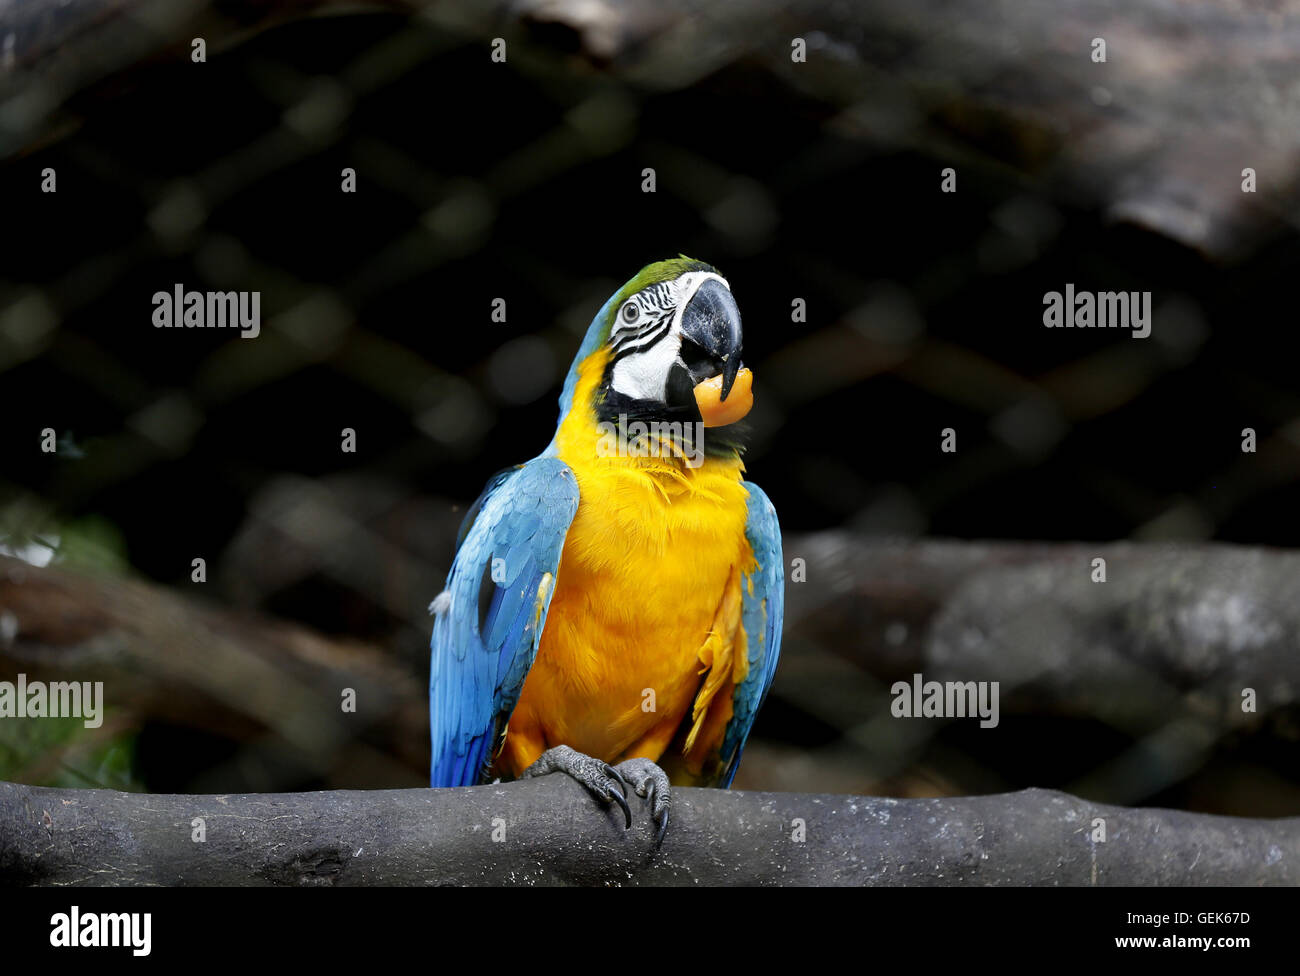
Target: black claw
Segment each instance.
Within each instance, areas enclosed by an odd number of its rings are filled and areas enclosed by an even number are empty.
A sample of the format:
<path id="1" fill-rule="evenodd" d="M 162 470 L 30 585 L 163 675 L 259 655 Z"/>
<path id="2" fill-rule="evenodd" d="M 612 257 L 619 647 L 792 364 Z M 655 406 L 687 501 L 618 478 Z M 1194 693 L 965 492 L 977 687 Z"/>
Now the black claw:
<path id="1" fill-rule="evenodd" d="M 662 822 L 660 823 L 656 838 L 656 847 L 661 846 L 667 830 L 669 821 L 669 813 L 666 809 L 663 814 Z"/>
<path id="2" fill-rule="evenodd" d="M 617 781 L 623 788 L 622 794 L 611 786 L 609 790 L 613 799 L 619 804 L 625 814 L 626 822 L 625 829 L 630 829 L 632 821 L 630 808 L 626 800 L 628 785 L 626 781 L 616 768 L 610 765 L 606 764 L 603 772 Z"/>
<path id="3" fill-rule="evenodd" d="M 625 793 L 628 785 L 626 781 L 616 768 L 605 763 L 604 768 L 605 774 L 614 778 L 623 786 Z"/>
<path id="4" fill-rule="evenodd" d="M 632 818 L 629 805 L 624 795 L 615 788 L 611 786 L 609 790 L 612 799 L 617 802 L 624 812 L 626 820 L 625 829 L 630 829 L 632 822 Z"/>

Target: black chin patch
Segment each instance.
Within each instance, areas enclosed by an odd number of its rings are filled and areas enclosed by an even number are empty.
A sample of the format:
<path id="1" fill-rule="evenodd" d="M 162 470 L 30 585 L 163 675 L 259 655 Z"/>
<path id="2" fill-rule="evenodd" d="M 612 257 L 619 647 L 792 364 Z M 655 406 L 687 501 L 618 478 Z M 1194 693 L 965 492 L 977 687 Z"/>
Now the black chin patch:
<path id="1" fill-rule="evenodd" d="M 598 420 L 615 424 L 622 418 L 627 422 L 671 422 L 692 423 L 702 421 L 698 408 L 694 400 L 693 389 L 688 384 L 687 391 L 690 397 L 689 405 L 677 405 L 670 391 L 667 404 L 652 400 L 635 399 L 612 389 L 607 389 L 596 410 Z"/>
<path id="2" fill-rule="evenodd" d="M 690 416 L 693 421 L 701 420 L 694 392 L 694 381 L 688 370 L 679 363 L 675 363 L 670 370 L 666 384 L 665 397 L 667 405 L 675 411 L 680 411 Z"/>
<path id="3" fill-rule="evenodd" d="M 598 421 L 618 426 L 621 418 L 625 423 L 641 422 L 649 424 L 654 422 L 703 423 L 694 394 L 695 382 L 689 372 L 679 364 L 673 364 L 666 382 L 665 403 L 649 400 L 635 399 L 613 389 L 611 385 L 613 367 L 612 363 L 607 367 L 603 383 L 596 393 L 593 404 Z M 704 441 L 705 456 L 724 457 L 736 454 L 743 449 L 747 428 L 742 422 L 722 428 L 711 429 Z"/>

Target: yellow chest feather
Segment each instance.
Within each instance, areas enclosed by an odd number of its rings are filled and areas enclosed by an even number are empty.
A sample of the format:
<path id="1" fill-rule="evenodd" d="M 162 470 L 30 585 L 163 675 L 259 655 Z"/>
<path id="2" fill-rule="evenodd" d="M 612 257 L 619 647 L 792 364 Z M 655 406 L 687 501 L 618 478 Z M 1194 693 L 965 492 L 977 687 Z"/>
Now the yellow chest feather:
<path id="1" fill-rule="evenodd" d="M 751 570 L 754 558 L 745 536 L 747 496 L 740 459 L 706 459 L 696 468 L 677 458 L 598 456 L 596 421 L 590 410 L 575 410 L 557 433 L 557 454 L 574 470 L 581 501 L 568 533 L 538 655 L 511 720 L 501 765 L 515 775 L 547 747 L 561 743 L 612 762 L 632 753 L 657 759 L 685 718 L 693 715 L 698 732 L 711 699 L 725 685 L 744 676 L 743 634 L 739 638 L 740 574 Z M 575 402 L 588 403 L 595 368 L 581 374 Z"/>

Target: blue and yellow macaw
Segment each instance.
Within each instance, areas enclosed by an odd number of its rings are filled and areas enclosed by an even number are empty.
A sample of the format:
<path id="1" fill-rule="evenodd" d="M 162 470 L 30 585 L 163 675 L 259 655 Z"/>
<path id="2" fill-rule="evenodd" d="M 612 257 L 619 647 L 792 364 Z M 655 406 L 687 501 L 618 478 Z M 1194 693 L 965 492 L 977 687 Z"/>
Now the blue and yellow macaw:
<path id="1" fill-rule="evenodd" d="M 728 284 L 712 267 L 684 257 L 647 265 L 597 312 L 565 380 L 556 435 L 541 456 L 494 476 L 465 519 L 445 589 L 434 601 L 430 698 L 433 786 L 456 786 L 565 771 L 606 803 L 618 803 L 631 827 L 626 788 L 647 798 L 662 840 L 670 809 L 669 784 L 730 786 L 755 717 L 772 681 L 779 654 L 784 599 L 781 538 L 775 509 L 759 487 L 743 479 L 739 421 L 752 406 L 752 375 L 742 364 L 742 320 Z"/>

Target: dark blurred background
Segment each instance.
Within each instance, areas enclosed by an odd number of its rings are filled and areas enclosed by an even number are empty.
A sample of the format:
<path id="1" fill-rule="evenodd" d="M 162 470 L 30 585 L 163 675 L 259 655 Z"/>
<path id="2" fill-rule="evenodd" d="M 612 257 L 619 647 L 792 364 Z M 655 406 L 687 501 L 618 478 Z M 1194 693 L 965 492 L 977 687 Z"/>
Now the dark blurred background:
<path id="1" fill-rule="evenodd" d="M 369 13 L 304 20 L 252 32 L 194 65 L 185 56 L 135 63 L 125 78 L 67 98 L 76 125 L 28 144 L 0 167 L 5 232 L 0 239 L 0 544 L 31 561 L 160 583 L 212 607 L 267 615 L 383 651 L 417 697 L 427 676 L 428 600 L 441 589 L 460 515 L 493 471 L 537 454 L 553 431 L 560 383 L 587 324 L 608 295 L 643 264 L 682 252 L 715 264 L 730 281 L 743 313 L 757 400 L 746 466 L 778 507 L 792 557 L 805 534 L 834 531 L 851 546 L 888 538 L 1223 542 L 1280 548 L 1299 545 L 1300 395 L 1294 378 L 1294 277 L 1300 238 L 1286 230 L 1264 234 L 1245 254 L 1208 254 L 1068 193 L 988 147 L 1016 136 L 929 118 L 966 150 L 958 157 L 888 138 L 889 125 L 853 127 L 839 109 L 742 55 L 672 88 L 575 62 L 569 34 L 536 30 L 499 65 L 482 38 L 404 14 Z M 1096 798 L 1261 815 L 1300 813 L 1294 709 L 1272 715 L 1270 727 L 1225 733 L 1193 771 L 1120 796 L 1087 773 L 1129 750 L 1140 734 L 1096 721 L 1012 713 L 994 733 L 964 722 L 938 728 L 893 768 L 854 758 L 865 728 L 887 711 L 889 674 L 862 675 L 861 712 L 849 729 L 802 693 L 788 695 L 780 672 L 736 786 L 919 795 L 1089 783 Z M 424 740 L 309 765 L 285 755 L 239 762 L 250 732 L 116 702 L 124 717 L 109 733 L 0 731 L 3 778 L 168 791 L 419 785 L 428 755 Z M 151 295 L 179 283 L 190 289 L 261 291 L 262 335 L 151 327 Z M 1043 293 L 1077 289 L 1152 291 L 1155 328 L 1140 342 L 1124 331 L 1044 329 Z M 791 664 L 834 651 L 794 632 L 786 637 Z M 40 429 L 59 432 L 58 455 L 39 452 Z M 958 193 L 940 193 L 942 167 L 957 168 Z M 958 454 L 938 450 L 944 427 L 957 429 Z M 57 171 L 57 194 L 38 192 L 43 168 Z M 190 582 L 193 558 L 207 559 L 208 583 Z M 1259 452 L 1242 453 L 1242 428 L 1258 431 Z M 339 192 L 344 167 L 356 169 L 357 193 Z M 506 299 L 508 322 L 491 322 L 492 299 Z M 642 168 L 656 169 L 657 192 L 642 193 Z M 340 451 L 342 428 L 356 430 L 356 453 Z M 807 301 L 807 323 L 790 321 L 795 298 Z"/>

